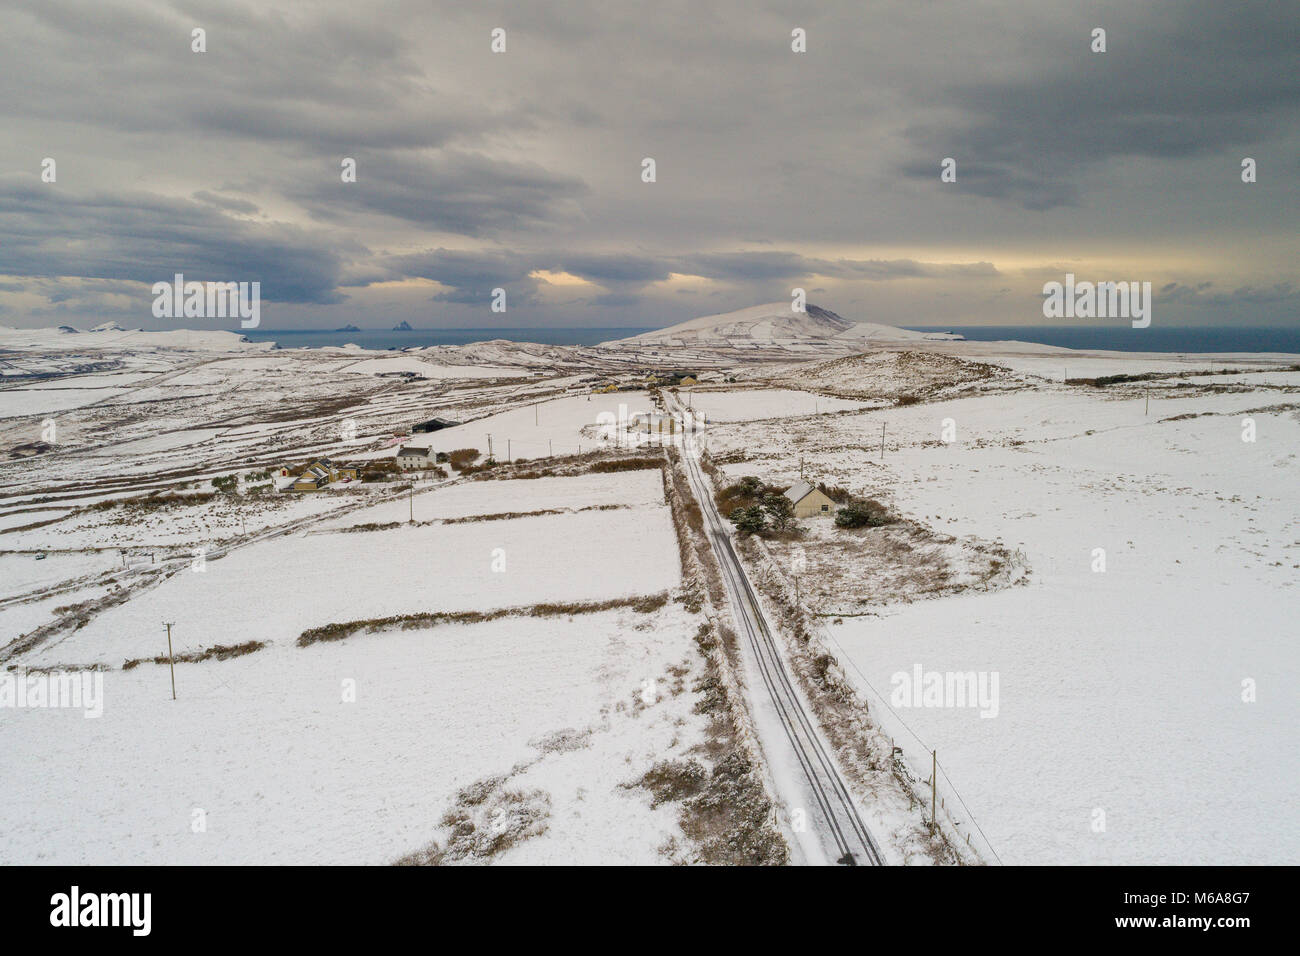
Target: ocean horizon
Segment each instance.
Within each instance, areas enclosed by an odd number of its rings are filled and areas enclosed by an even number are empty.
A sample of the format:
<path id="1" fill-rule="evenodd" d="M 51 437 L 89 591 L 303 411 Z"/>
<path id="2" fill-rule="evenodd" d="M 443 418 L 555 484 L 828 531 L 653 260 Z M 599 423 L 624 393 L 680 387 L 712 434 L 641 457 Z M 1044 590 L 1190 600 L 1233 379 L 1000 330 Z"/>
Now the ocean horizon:
<path id="1" fill-rule="evenodd" d="M 1175 353 L 1272 352 L 1300 354 L 1300 328 L 1256 327 L 1154 327 L 1149 328 L 1061 326 L 950 326 L 906 326 L 911 330 L 929 332 L 955 332 L 972 341 L 1014 340 L 1075 349 Z M 369 350 L 391 350 L 448 345 L 463 345 L 497 339 L 523 343 L 590 346 L 651 331 L 655 327 L 551 327 L 545 328 L 483 327 L 475 328 L 419 328 L 408 330 L 361 329 L 356 331 L 309 329 L 252 329 L 242 332 L 252 342 L 275 341 L 280 348 L 316 348 L 354 344 Z"/>
<path id="2" fill-rule="evenodd" d="M 1114 327 L 1070 326 L 907 326 L 912 330 L 930 332 L 954 332 L 971 341 L 996 341 L 1013 340 L 1083 350 L 1177 353 L 1271 352 L 1300 354 L 1300 328 L 1264 327 L 1183 327 L 1154 325 L 1145 329 L 1135 329 L 1130 326 Z"/>

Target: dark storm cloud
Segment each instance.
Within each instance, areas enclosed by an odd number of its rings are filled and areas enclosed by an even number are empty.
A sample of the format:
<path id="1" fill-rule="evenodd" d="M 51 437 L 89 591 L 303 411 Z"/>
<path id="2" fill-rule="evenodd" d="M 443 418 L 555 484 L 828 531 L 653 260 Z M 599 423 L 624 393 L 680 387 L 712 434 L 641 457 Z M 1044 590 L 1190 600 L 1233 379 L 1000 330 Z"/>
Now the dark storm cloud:
<path id="1" fill-rule="evenodd" d="M 505 288 L 510 298 L 516 301 L 528 301 L 533 295 L 541 281 L 528 275 L 536 268 L 525 257 L 510 253 L 468 252 L 440 248 L 417 254 L 393 257 L 383 262 L 391 278 L 422 278 L 435 281 L 448 288 L 434 296 L 435 301 L 467 304 L 488 302 L 494 288 Z"/>
<path id="2" fill-rule="evenodd" d="M 426 158 L 397 153 L 357 156 L 357 182 L 343 183 L 339 174 L 312 180 L 308 188 L 289 183 L 284 194 L 301 203 L 318 219 L 340 221 L 364 212 L 409 221 L 432 231 L 474 237 L 540 228 L 549 223 L 577 217 L 573 202 L 587 190 L 585 184 L 575 177 L 551 172 L 538 165 L 499 161 L 485 155 L 450 151 Z"/>
<path id="3" fill-rule="evenodd" d="M 329 303 L 342 300 L 337 285 L 343 251 L 296 227 L 276 224 L 261 225 L 231 218 L 207 206 L 187 200 L 146 194 L 77 194 L 27 176 L 0 178 L 0 274 L 40 277 L 79 277 L 126 280 L 144 283 L 169 280 L 176 271 L 198 281 L 261 281 L 263 298 L 273 301 Z"/>
<path id="4" fill-rule="evenodd" d="M 490 294 L 490 288 L 512 286 L 531 296 L 541 281 L 532 277 L 534 271 L 566 272 L 610 290 L 591 300 L 599 305 L 626 305 L 633 299 L 632 293 L 652 283 L 668 279 L 672 273 L 737 283 L 803 279 L 815 275 L 872 281 L 912 278 L 989 277 L 999 274 L 990 263 L 929 263 L 910 260 L 875 261 L 810 259 L 793 252 L 745 252 L 675 257 L 592 255 L 548 251 L 534 254 L 507 252 L 460 252 L 441 248 L 420 254 L 385 258 L 383 278 L 428 278 L 455 290 L 438 296 L 442 301 L 483 302 Z"/>
<path id="5" fill-rule="evenodd" d="M 1157 294 L 1161 303 L 1188 305 L 1202 305 L 1231 308 L 1243 305 L 1263 305 L 1300 304 L 1300 289 L 1290 282 L 1283 282 L 1265 286 L 1244 286 L 1229 290 L 1216 289 L 1213 282 L 1202 282 L 1194 286 L 1178 283 L 1169 283 L 1159 289 Z"/>
<path id="6" fill-rule="evenodd" d="M 361 14 L 350 5 L 289 14 L 266 5 L 233 3 L 107 3 L 100 0 L 31 0 L 20 2 L 4 26 L 11 37 L 28 30 L 29 42 L 7 44 L 3 75 L 28 94 L 7 96 L 0 103 L 0 111 L 11 117 L 85 123 L 135 133 L 189 134 L 273 144 L 285 149 L 348 153 L 360 144 L 373 149 L 434 147 L 508 123 L 520 129 L 529 121 L 519 111 L 497 110 L 484 103 L 451 102 L 430 83 L 410 37 L 385 18 Z M 207 31 L 207 53 L 191 51 L 191 31 L 196 27 Z"/>
<path id="7" fill-rule="evenodd" d="M 642 284 L 666 280 L 675 268 L 674 262 L 668 258 L 633 255 L 611 255 L 567 254 L 555 260 L 555 264 L 549 268 L 579 276 L 596 284 L 627 283 Z"/>
<path id="8" fill-rule="evenodd" d="M 1300 73 L 1296 68 L 1296 21 L 1279 30 L 1279 5 L 1265 2 L 1223 3 L 1212 0 L 1176 4 L 1102 6 L 1062 20 L 1056 35 L 1056 54 L 1044 70 L 993 82 L 965 81 L 947 86 L 939 100 L 961 118 L 913 125 L 906 133 L 915 150 L 902 170 L 914 178 L 937 180 L 941 158 L 956 158 L 960 187 L 982 196 L 1017 202 L 1033 210 L 1078 202 L 1084 169 L 1111 159 L 1131 156 L 1176 161 L 1230 148 L 1243 149 L 1273 137 L 1280 128 L 1293 130 L 1300 107 Z M 1106 29 L 1107 52 L 1095 54 L 1090 48 L 1092 27 Z"/>
<path id="9" fill-rule="evenodd" d="M 1195 238 L 1208 247 L 1230 225 L 1233 257 L 1196 300 L 1238 289 L 1228 307 L 1248 307 L 1290 276 L 1274 273 L 1294 242 L 1300 74 L 1295 68 L 1296 5 L 1257 2 L 889 4 L 879 10 L 843 0 L 803 6 L 743 0 L 661 0 L 653 6 L 577 0 L 529 4 L 461 4 L 438 0 L 324 0 L 292 5 L 206 0 L 10 0 L 0 30 L 0 266 L 5 297 L 34 293 L 65 306 L 121 292 L 60 281 L 153 281 L 176 270 L 263 281 L 264 297 L 325 305 L 348 297 L 360 309 L 391 279 L 435 279 L 444 304 L 483 304 L 495 287 L 507 288 L 512 304 L 568 296 L 550 319 L 607 323 L 612 309 L 629 321 L 686 319 L 695 296 L 747 305 L 795 284 L 821 287 L 851 303 L 861 290 L 942 290 L 953 298 L 1007 270 L 1023 281 L 1039 251 L 1050 262 L 1075 261 L 1082 239 L 1107 241 L 1111 262 Z M 35 171 L 43 155 L 59 157 L 57 185 L 5 176 Z M 1235 167 L 1258 150 L 1261 184 L 1243 189 Z M 596 288 L 545 286 L 537 271 L 572 273 Z M 660 284 L 676 273 L 711 280 L 670 296 Z M 939 185 L 939 160 L 957 158 L 958 184 Z M 491 54 L 488 31 L 508 27 L 509 53 Z M 1088 52 L 1091 27 L 1108 29 L 1108 53 Z M 789 52 L 793 26 L 808 28 L 809 53 Z M 639 181 L 642 157 L 657 157 L 658 183 Z M 300 314 L 330 327 L 343 318 L 320 307 Z M 340 182 L 341 158 L 358 160 L 358 182 Z M 207 30 L 207 53 L 190 52 L 190 30 Z M 1197 272 L 1170 268 L 1156 282 Z"/>
<path id="10" fill-rule="evenodd" d="M 830 260 L 804 257 L 795 252 L 774 252 L 707 254 L 685 257 L 674 271 L 733 281 L 806 278 L 814 275 L 874 281 L 909 278 L 934 278 L 960 276 L 992 276 L 998 273 L 991 263 L 926 263 L 908 259 L 896 260 Z"/>

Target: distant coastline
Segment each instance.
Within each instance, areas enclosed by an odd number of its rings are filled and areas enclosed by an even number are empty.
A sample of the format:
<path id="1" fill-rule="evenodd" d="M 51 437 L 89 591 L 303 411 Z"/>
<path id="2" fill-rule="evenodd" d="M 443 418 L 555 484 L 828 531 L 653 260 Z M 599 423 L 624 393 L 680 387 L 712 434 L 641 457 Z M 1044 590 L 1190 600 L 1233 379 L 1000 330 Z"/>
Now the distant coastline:
<path id="1" fill-rule="evenodd" d="M 433 328 L 401 331 L 393 329 L 362 329 L 355 331 L 323 330 L 249 329 L 242 333 L 252 342 L 274 341 L 282 348 L 314 348 L 352 344 L 371 350 L 382 350 L 451 345 L 456 346 L 497 339 L 551 345 L 595 345 L 601 342 L 635 335 L 651 330 L 646 327 L 591 327 L 505 328 L 482 327 L 469 329 Z"/>
<path id="2" fill-rule="evenodd" d="M 1153 327 L 1149 328 L 1069 326 L 905 326 L 915 331 L 960 333 L 969 341 L 1021 341 L 1074 349 L 1171 353 L 1204 353 L 1259 352 L 1300 354 L 1300 328 L 1252 327 Z M 438 346 L 456 346 L 496 339 L 522 343 L 590 346 L 655 330 L 649 327 L 556 327 L 550 328 L 485 327 L 475 328 L 413 329 L 405 332 L 391 329 L 329 330 L 256 329 L 243 332 L 253 342 L 275 341 L 282 348 L 316 348 L 354 344 L 370 351 Z"/>
<path id="3" fill-rule="evenodd" d="M 963 335 L 967 341 L 1021 341 L 1073 349 L 1173 353 L 1223 353 L 1246 352 L 1300 354 L 1300 328 L 1260 327 L 1160 327 L 1154 324 L 1149 329 L 1135 329 L 1125 326 L 906 326 L 917 331 L 950 331 Z"/>

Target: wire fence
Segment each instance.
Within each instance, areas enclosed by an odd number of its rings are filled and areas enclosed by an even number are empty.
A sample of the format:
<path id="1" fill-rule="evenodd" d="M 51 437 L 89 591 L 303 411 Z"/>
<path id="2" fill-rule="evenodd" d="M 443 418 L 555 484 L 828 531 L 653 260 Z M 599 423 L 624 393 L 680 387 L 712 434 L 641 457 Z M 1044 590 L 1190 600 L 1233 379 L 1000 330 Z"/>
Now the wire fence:
<path id="1" fill-rule="evenodd" d="M 895 765 L 900 766 L 918 789 L 930 792 L 935 817 L 949 837 L 987 863 L 1002 865 L 1001 859 L 964 799 L 937 758 L 936 750 L 922 739 L 873 684 L 847 651 L 824 625 L 815 621 L 811 629 L 812 639 L 820 642 L 826 651 L 833 649 L 841 670 L 846 666 L 852 669 L 857 678 L 845 682 L 866 708 L 878 731 L 889 740 Z M 764 546 L 770 566 L 780 578 L 788 593 L 794 589 L 793 579 Z"/>
<path id="2" fill-rule="evenodd" d="M 699 442 L 704 422 L 684 428 L 679 422 L 668 423 L 668 419 L 642 427 L 634 418 L 613 423 L 595 422 L 583 427 L 592 433 L 585 437 L 573 437 L 572 431 L 559 438 L 526 437 L 499 431 L 478 433 L 482 436 L 481 449 L 498 461 L 566 456 L 598 451 L 627 451 L 673 447 L 687 447 Z"/>

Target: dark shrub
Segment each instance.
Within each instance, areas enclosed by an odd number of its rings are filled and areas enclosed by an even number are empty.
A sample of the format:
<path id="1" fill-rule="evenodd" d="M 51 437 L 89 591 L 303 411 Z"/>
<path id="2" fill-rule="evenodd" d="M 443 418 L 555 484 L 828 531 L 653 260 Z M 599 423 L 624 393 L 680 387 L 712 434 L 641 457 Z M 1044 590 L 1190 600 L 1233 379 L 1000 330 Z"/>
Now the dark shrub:
<path id="1" fill-rule="evenodd" d="M 840 509 L 835 516 L 835 526 L 842 528 L 876 527 L 888 524 L 894 520 L 885 506 L 874 500 L 862 500 L 851 502 Z"/>
<path id="2" fill-rule="evenodd" d="M 465 448 L 452 451 L 447 454 L 447 460 L 453 468 L 460 470 L 464 470 L 480 457 L 480 453 L 477 449 L 471 448 Z"/>
<path id="3" fill-rule="evenodd" d="M 767 520 L 763 509 L 756 504 L 745 508 L 738 508 L 732 511 L 729 518 L 742 535 L 759 534 L 767 530 Z"/>

